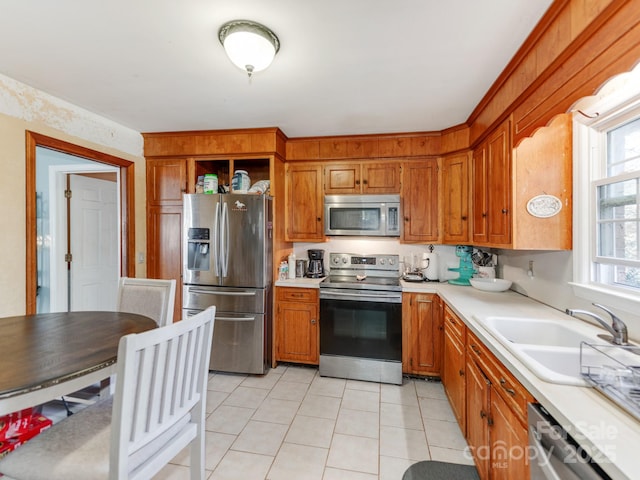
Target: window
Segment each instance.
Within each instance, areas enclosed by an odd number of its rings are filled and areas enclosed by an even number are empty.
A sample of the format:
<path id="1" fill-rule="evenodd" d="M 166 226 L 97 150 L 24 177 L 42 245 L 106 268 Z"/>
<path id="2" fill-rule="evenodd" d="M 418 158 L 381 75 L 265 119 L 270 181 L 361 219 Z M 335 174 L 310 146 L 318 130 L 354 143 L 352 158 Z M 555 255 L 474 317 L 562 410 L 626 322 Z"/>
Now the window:
<path id="1" fill-rule="evenodd" d="M 595 229 L 594 281 L 609 286 L 627 287 L 640 290 L 640 254 L 639 247 L 640 201 L 640 117 L 606 131 L 606 152 L 604 164 L 604 178 L 594 181 L 592 188 L 596 196 Z"/>
<path id="2" fill-rule="evenodd" d="M 599 95 L 583 114 L 584 109 L 574 114 L 574 245 L 573 251 L 574 279 L 572 285 L 576 295 L 594 302 L 613 305 L 628 311 L 637 311 L 640 303 L 640 68 L 629 74 L 633 81 L 620 82 L 626 91 L 607 85 L 608 94 Z"/>

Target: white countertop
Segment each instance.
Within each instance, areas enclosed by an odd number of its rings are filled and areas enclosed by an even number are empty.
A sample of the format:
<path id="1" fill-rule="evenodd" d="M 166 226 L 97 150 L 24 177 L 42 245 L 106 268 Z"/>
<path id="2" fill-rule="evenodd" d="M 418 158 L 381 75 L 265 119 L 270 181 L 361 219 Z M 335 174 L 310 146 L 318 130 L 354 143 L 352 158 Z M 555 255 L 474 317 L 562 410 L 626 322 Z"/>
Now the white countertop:
<path id="1" fill-rule="evenodd" d="M 284 287 L 312 288 L 319 288 L 319 283 L 326 277 L 316 278 L 298 277 L 294 279 L 278 280 L 275 282 L 275 286 Z"/>
<path id="2" fill-rule="evenodd" d="M 470 287 L 433 282 L 427 283 L 417 283 L 401 281 L 404 293 L 437 293 L 467 325 L 469 329 L 485 343 L 488 347 L 518 379 L 523 385 L 580 444 L 597 459 L 602 468 L 614 479 L 636 479 L 640 473 L 640 423 L 593 388 L 561 385 L 546 382 L 540 379 L 495 339 L 474 317 L 482 318 L 493 315 L 531 317 L 541 317 L 565 322 L 581 321 L 543 304 L 511 291 L 494 293 L 480 291 Z M 317 288 L 322 279 L 298 278 L 294 280 L 278 280 L 275 286 L 288 286 L 308 288 Z"/>
<path id="3" fill-rule="evenodd" d="M 580 444 L 597 459 L 602 468 L 614 479 L 628 479 L 639 478 L 640 470 L 640 423 L 593 388 L 561 385 L 547 382 L 540 379 L 495 339 L 473 316 L 480 318 L 494 315 L 549 318 L 564 322 L 580 321 L 557 310 L 512 291 L 502 292 L 485 292 L 469 287 L 438 283 L 417 284 L 402 281 L 403 292 L 414 292 L 437 293 L 461 318 L 472 332 L 487 345 L 490 349 L 518 379 L 523 385 Z"/>

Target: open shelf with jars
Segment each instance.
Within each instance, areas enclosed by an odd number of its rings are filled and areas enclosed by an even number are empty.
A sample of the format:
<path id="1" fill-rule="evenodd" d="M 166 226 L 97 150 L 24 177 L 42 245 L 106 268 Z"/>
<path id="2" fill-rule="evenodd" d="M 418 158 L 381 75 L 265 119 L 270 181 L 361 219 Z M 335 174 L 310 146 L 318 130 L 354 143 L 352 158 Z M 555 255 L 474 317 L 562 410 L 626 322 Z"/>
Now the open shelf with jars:
<path id="1" fill-rule="evenodd" d="M 195 186 L 199 177 L 208 174 L 216 174 L 218 178 L 218 185 L 222 186 L 226 185 L 230 186 L 233 175 L 236 170 L 245 170 L 248 174 L 251 185 L 260 180 L 270 180 L 270 158 L 225 158 L 223 159 L 193 159 L 193 167 L 191 170 L 194 174 L 189 180 L 190 187 L 195 191 Z"/>

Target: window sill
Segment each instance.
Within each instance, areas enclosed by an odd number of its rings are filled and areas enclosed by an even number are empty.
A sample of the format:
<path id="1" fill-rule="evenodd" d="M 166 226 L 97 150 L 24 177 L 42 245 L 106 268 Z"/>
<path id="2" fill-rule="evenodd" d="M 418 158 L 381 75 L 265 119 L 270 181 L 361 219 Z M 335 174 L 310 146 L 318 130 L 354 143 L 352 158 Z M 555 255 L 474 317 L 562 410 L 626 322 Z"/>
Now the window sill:
<path id="1" fill-rule="evenodd" d="M 604 287 L 591 284 L 587 284 L 568 282 L 572 288 L 574 293 L 577 297 L 585 299 L 595 303 L 599 303 L 620 310 L 630 313 L 636 314 L 640 308 L 640 295 L 636 295 L 632 293 L 626 293 Z"/>

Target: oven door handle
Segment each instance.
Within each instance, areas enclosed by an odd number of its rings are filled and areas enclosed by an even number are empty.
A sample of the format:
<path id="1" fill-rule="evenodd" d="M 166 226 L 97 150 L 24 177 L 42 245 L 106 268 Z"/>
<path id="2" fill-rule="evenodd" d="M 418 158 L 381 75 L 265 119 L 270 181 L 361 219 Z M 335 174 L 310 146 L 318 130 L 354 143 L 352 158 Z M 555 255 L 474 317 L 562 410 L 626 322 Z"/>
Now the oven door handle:
<path id="1" fill-rule="evenodd" d="M 342 296 L 354 297 L 363 298 L 371 298 L 378 299 L 382 298 L 393 299 L 401 298 L 401 295 L 394 293 L 383 293 L 385 292 L 371 293 L 372 294 L 357 292 L 359 293 L 349 292 L 336 292 L 334 291 L 323 294 L 321 290 L 320 295 L 320 299 L 330 299 Z"/>

